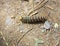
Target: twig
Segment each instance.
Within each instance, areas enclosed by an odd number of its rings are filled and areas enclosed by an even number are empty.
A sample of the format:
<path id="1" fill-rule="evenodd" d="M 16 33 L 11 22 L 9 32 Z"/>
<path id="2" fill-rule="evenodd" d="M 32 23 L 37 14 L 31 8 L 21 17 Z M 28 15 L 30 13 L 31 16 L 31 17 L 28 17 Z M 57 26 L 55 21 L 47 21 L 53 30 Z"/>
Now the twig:
<path id="1" fill-rule="evenodd" d="M 29 30 L 24 34 L 23 35 L 17 42 L 17 46 L 18 46 L 19 43 L 26 34 L 30 32 L 33 28 Z"/>
<path id="2" fill-rule="evenodd" d="M 33 11 L 35 11 L 39 9 L 45 5 L 48 1 L 49 0 L 43 0 L 43 1 L 35 6 L 34 9 L 31 9 L 28 14 L 29 15 L 33 13 Z"/>
<path id="3" fill-rule="evenodd" d="M 2 32 L 0 30 L 0 34 L 1 34 L 3 39 L 6 43 L 6 46 L 8 46 L 8 41 L 7 43 L 5 38 L 6 37 L 4 37 Z"/>
<path id="4" fill-rule="evenodd" d="M 55 46 L 59 46 L 60 42 L 60 41 L 59 39 Z"/>
<path id="5" fill-rule="evenodd" d="M 52 6 L 48 5 L 46 5 L 46 7 L 52 10 L 54 10 L 54 8 Z"/>

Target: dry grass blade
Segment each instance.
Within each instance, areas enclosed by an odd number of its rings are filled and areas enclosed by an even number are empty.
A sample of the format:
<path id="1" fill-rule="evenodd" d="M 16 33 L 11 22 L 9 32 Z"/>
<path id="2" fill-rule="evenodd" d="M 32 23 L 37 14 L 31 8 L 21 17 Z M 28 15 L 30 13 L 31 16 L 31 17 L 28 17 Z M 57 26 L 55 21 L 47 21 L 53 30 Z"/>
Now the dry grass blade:
<path id="1" fill-rule="evenodd" d="M 49 0 L 45 0 L 35 6 L 34 9 L 31 9 L 28 14 L 29 15 L 33 13 L 35 13 L 33 12 L 39 9 L 45 5 L 48 1 Z"/>
<path id="2" fill-rule="evenodd" d="M 24 36 L 31 31 L 32 31 L 33 28 L 29 30 L 25 33 L 23 35 L 17 42 L 17 46 L 18 46 L 18 45 Z"/>
<path id="3" fill-rule="evenodd" d="M 8 46 L 8 43 L 6 41 L 5 37 L 4 37 L 2 32 L 0 30 L 0 34 L 1 34 L 3 39 L 5 42 L 6 46 Z M 0 42 L 2 42 L 1 40 Z"/>

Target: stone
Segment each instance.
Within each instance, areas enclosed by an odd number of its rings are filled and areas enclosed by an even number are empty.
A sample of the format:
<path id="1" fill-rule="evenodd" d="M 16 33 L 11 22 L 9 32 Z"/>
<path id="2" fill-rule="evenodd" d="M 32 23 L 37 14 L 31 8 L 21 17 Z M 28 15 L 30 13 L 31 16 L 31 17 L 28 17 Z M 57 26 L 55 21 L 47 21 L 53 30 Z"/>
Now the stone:
<path id="1" fill-rule="evenodd" d="M 49 22 L 47 21 L 45 21 L 44 26 L 45 29 L 50 29 L 51 26 Z"/>
<path id="2" fill-rule="evenodd" d="M 59 25 L 56 23 L 54 24 L 54 28 L 58 28 Z"/>

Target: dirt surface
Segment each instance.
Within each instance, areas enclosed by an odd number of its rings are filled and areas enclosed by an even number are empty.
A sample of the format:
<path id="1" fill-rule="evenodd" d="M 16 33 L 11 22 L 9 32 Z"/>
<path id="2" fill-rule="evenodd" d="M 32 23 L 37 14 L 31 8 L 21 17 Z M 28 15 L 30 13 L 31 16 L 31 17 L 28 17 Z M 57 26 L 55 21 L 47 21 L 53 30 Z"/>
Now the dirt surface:
<path id="1" fill-rule="evenodd" d="M 7 46 L 60 46 L 60 0 L 47 0 L 47 1 L 44 5 L 38 4 L 42 2 L 43 3 L 42 1 L 44 0 L 33 0 L 35 1 L 31 0 L 27 1 L 29 0 L 0 0 L 0 31 L 1 31 L 3 35 L 1 36 L 5 38 L 5 40 L 4 44 L 8 43 L 7 44 Z M 47 16 L 48 19 L 47 20 L 50 24 L 50 28 L 48 29 L 44 28 L 44 23 L 32 24 L 27 23 L 23 23 L 19 20 L 20 18 L 18 17 L 23 16 L 31 16 L 32 18 L 32 14 L 34 16 L 41 16 L 42 17 L 43 15 L 43 18 L 46 14 L 48 17 Z M 30 11 L 32 8 L 33 12 L 31 14 Z M 5 46 L 3 44 L 2 42 L 0 46 L 3 46 L 1 45 Z M 38 13 L 36 14 L 35 15 L 35 11 Z M 41 41 L 39 41 L 40 38 Z M 33 9 L 37 9 L 35 10 Z"/>

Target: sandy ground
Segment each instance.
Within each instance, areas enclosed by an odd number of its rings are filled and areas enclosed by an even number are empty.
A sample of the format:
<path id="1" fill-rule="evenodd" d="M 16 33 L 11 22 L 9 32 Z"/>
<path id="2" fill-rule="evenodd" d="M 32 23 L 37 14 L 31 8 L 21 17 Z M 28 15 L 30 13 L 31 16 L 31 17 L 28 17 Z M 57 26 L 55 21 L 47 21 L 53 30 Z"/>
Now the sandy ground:
<path id="1" fill-rule="evenodd" d="M 34 16 L 40 15 L 44 16 L 45 15 L 50 15 L 47 17 L 49 17 L 47 21 L 49 21 L 49 22 L 51 26 L 49 30 L 44 29 L 43 30 L 44 23 L 34 24 L 29 24 L 20 22 L 19 18 L 18 20 L 19 16 L 26 16 L 29 12 L 29 10 L 34 9 L 33 7 L 33 3 L 30 1 L 26 1 L 22 0 L 24 1 L 16 0 L 0 0 L 0 31 L 1 31 L 3 35 L 2 35 L 5 39 L 5 45 L 7 42 L 7 46 L 60 46 L 60 0 L 48 0 L 48 1 L 42 8 L 35 10 L 38 11 L 38 12 L 39 13 Z M 34 6 L 35 6 L 40 2 L 43 0 L 38 1 L 40 0 L 36 0 L 35 2 L 34 0 Z M 36 40 L 37 38 L 39 42 L 39 39 L 42 39 L 43 43 L 41 44 L 39 44 Z M 53 26 L 57 23 L 58 24 L 57 28 Z M 4 46 L 3 45 L 0 45 L 0 46 Z M 4 42 L 0 43 L 2 44 Z M 26 32 L 29 31 L 31 32 Z M 13 16 L 13 20 L 12 18 Z M 42 31 L 44 30 L 44 32 Z M 3 39 L 2 40 L 3 42 Z"/>

